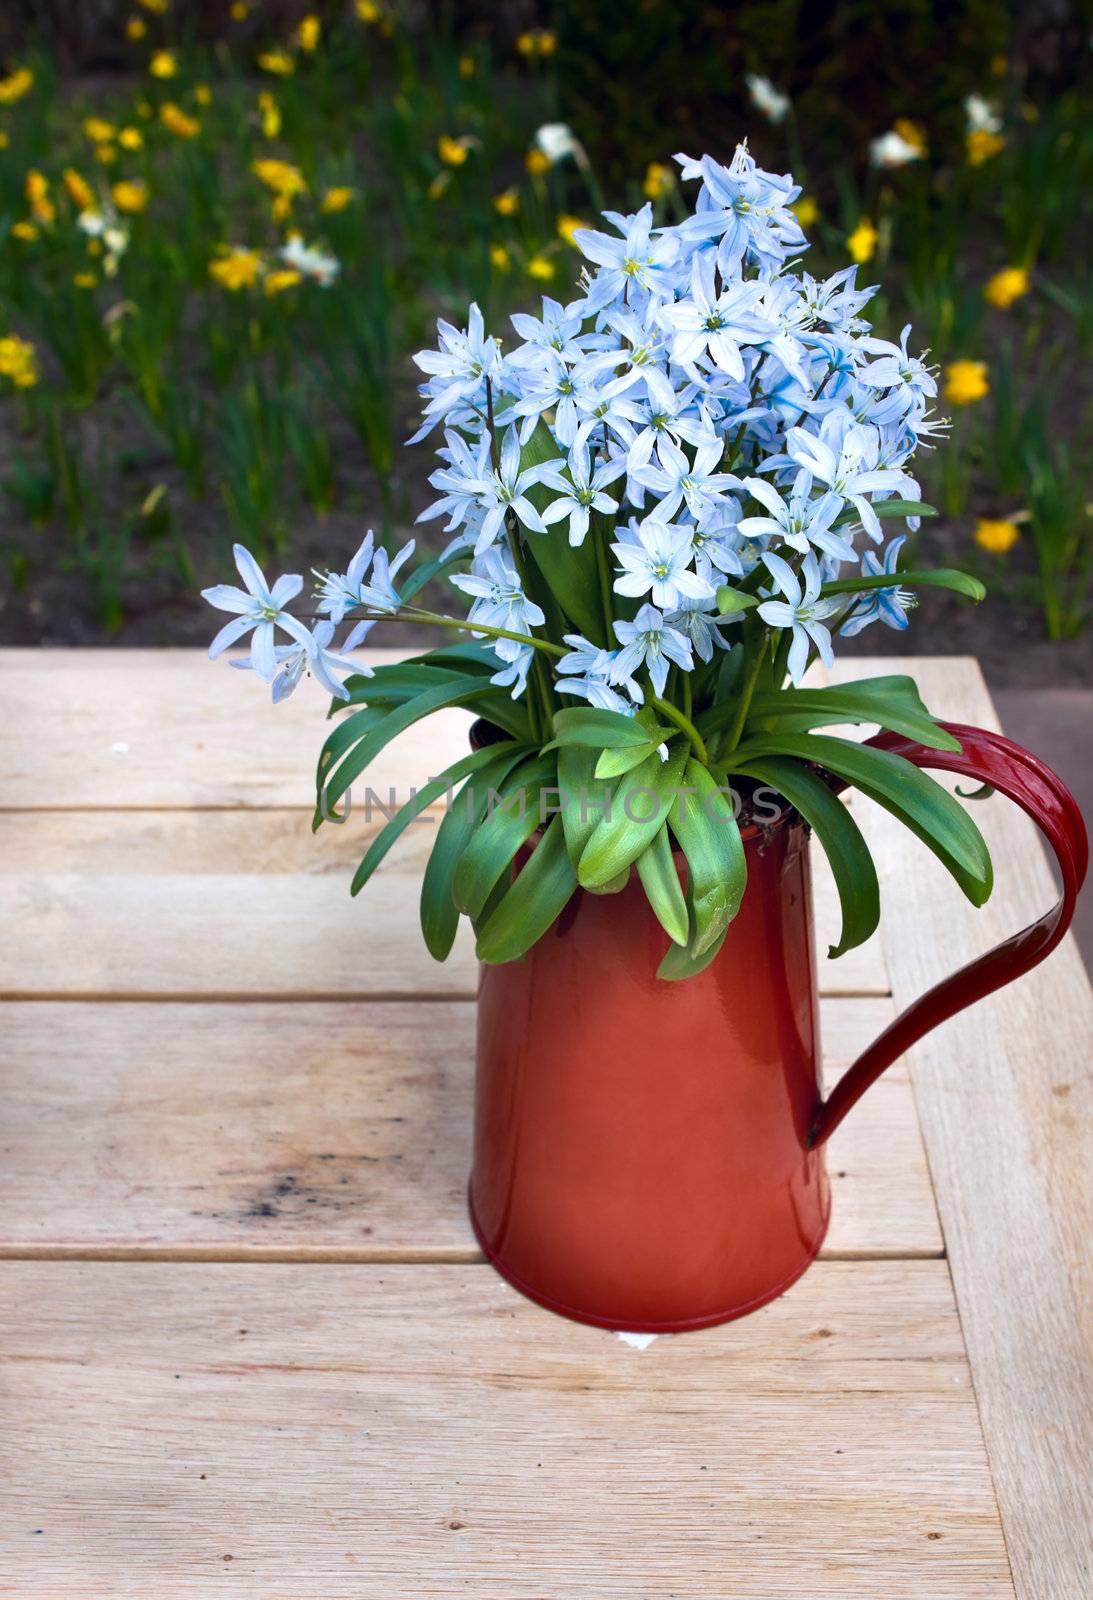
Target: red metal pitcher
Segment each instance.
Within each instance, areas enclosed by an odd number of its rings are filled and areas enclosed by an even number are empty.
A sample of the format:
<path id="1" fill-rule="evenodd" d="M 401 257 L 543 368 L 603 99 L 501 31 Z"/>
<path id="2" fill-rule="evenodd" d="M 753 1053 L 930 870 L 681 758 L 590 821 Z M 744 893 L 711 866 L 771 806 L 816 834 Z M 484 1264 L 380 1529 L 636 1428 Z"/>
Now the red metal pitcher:
<path id="1" fill-rule="evenodd" d="M 961 753 L 940 752 L 888 733 L 869 741 L 917 764 L 975 777 L 1012 798 L 1038 823 L 1058 858 L 1064 889 L 1059 903 L 1037 922 L 934 988 L 893 1022 L 846 1073 L 826 1103 L 820 1097 L 818 1007 L 807 830 L 793 811 L 768 830 L 745 829 L 748 890 L 718 958 L 696 977 L 672 983 L 654 977 L 667 942 L 636 880 L 615 896 L 577 892 L 555 924 L 522 961 L 483 968 L 479 993 L 475 1139 L 469 1210 L 477 1236 L 490 1261 L 517 1289 L 556 1312 L 603 1327 L 672 1333 L 733 1319 L 778 1296 L 807 1268 L 822 1244 L 832 1207 L 823 1148 L 835 1126 L 884 1069 L 934 1026 L 1038 964 L 1065 935 L 1087 864 L 1087 841 L 1076 802 L 1057 776 L 1032 755 L 999 734 L 943 723 L 961 743 Z"/>

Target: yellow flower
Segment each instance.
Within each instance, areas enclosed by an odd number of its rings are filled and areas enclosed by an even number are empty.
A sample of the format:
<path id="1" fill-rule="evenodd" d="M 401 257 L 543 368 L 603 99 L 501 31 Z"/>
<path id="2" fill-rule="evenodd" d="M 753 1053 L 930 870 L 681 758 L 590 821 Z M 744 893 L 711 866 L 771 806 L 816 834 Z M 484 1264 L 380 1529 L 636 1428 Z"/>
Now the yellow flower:
<path id="1" fill-rule="evenodd" d="M 48 224 L 54 220 L 56 212 L 54 204 L 49 195 L 49 183 L 43 174 L 35 169 L 29 169 L 26 175 L 24 186 L 24 192 L 34 217 L 40 222 Z"/>
<path id="2" fill-rule="evenodd" d="M 490 260 L 493 267 L 500 271 L 507 271 L 511 269 L 511 260 L 508 250 L 500 244 L 495 244 L 490 247 Z"/>
<path id="3" fill-rule="evenodd" d="M 0 336 L 0 376 L 8 377 L 17 388 L 28 388 L 36 385 L 38 378 L 34 346 L 16 335 Z"/>
<path id="4" fill-rule="evenodd" d="M 24 242 L 30 243 L 38 238 L 38 229 L 32 222 L 21 220 L 14 223 L 11 228 L 11 234 Z"/>
<path id="5" fill-rule="evenodd" d="M 992 59 L 990 65 L 990 69 L 992 76 L 999 78 L 1006 77 L 1008 70 L 1008 62 L 1007 57 L 1003 54 L 996 54 Z"/>
<path id="6" fill-rule="evenodd" d="M 893 124 L 893 129 L 904 141 L 908 145 L 920 155 L 925 155 L 927 150 L 927 141 L 925 131 L 921 124 L 910 118 L 901 117 L 896 119 Z"/>
<path id="7" fill-rule="evenodd" d="M 508 217 L 514 216 L 519 211 L 519 194 L 515 188 L 510 188 L 494 196 L 493 202 L 494 208 L 501 216 Z"/>
<path id="8" fill-rule="evenodd" d="M 521 33 L 516 40 L 516 50 L 525 57 L 546 56 L 553 55 L 556 49 L 556 36 L 548 30 L 531 30 Z"/>
<path id="9" fill-rule="evenodd" d="M 1012 520 L 979 518 L 976 523 L 975 542 L 983 549 L 993 554 L 1006 554 L 1020 538 L 1020 530 Z"/>
<path id="10" fill-rule="evenodd" d="M 675 179 L 673 171 L 670 167 L 664 164 L 652 162 L 647 167 L 643 183 L 643 190 L 647 199 L 655 201 L 664 197 L 674 188 Z"/>
<path id="11" fill-rule="evenodd" d="M 194 88 L 194 98 L 197 104 L 203 107 L 207 107 L 212 102 L 212 92 L 210 86 L 205 83 L 199 83 Z"/>
<path id="12" fill-rule="evenodd" d="M 997 154 L 1004 148 L 1005 140 L 1002 135 L 985 128 L 972 129 L 967 135 L 966 147 L 969 164 L 976 166 L 983 163 Z"/>
<path id="13" fill-rule="evenodd" d="M 573 247 L 577 248 L 574 236 L 575 229 L 588 227 L 588 225 L 583 219 L 569 214 L 563 214 L 558 217 L 556 226 L 558 235 L 564 242 Z"/>
<path id="14" fill-rule="evenodd" d="M 8 148 L 10 142 L 9 137 L 6 131 L 0 129 L 0 149 L 4 149 Z"/>
<path id="15" fill-rule="evenodd" d="M 263 90 L 258 97 L 258 103 L 261 119 L 262 134 L 266 138 L 272 140 L 277 138 L 281 129 L 281 115 L 279 107 L 273 95 Z"/>
<path id="16" fill-rule="evenodd" d="M 380 21 L 382 14 L 382 8 L 372 0 L 355 0 L 355 9 L 358 19 L 367 24 L 374 24 Z"/>
<path id="17" fill-rule="evenodd" d="M 534 279 L 541 281 L 550 281 L 555 275 L 555 264 L 542 253 L 537 253 L 529 258 L 525 266 L 526 273 Z"/>
<path id="18" fill-rule="evenodd" d="M 463 80 L 468 80 L 474 77 L 477 69 L 477 65 L 474 57 L 469 54 L 464 54 L 459 57 L 458 66 L 459 75 Z"/>
<path id="19" fill-rule="evenodd" d="M 117 160 L 117 152 L 113 145 L 107 144 L 103 144 L 96 147 L 94 154 L 97 161 L 104 165 L 111 165 Z"/>
<path id="20" fill-rule="evenodd" d="M 966 405 L 984 398 L 989 392 L 988 369 L 984 361 L 961 359 L 949 364 L 945 372 L 944 399 L 954 405 Z"/>
<path id="21" fill-rule="evenodd" d="M 441 171 L 430 183 L 426 191 L 428 200 L 435 201 L 442 197 L 450 183 L 451 175 L 449 171 Z"/>
<path id="22" fill-rule="evenodd" d="M 276 49 L 260 53 L 258 57 L 258 65 L 265 71 L 274 75 L 285 77 L 291 76 L 294 71 L 294 64 L 291 56 L 284 50 Z"/>
<path id="23" fill-rule="evenodd" d="M 321 35 L 321 23 L 319 17 L 310 13 L 301 20 L 297 33 L 297 40 L 301 49 L 309 53 L 314 51 L 318 46 Z"/>
<path id="24" fill-rule="evenodd" d="M 549 157 L 537 147 L 532 147 L 525 156 L 525 168 L 533 176 L 541 175 L 549 170 L 551 163 Z"/>
<path id="25" fill-rule="evenodd" d="M 124 213 L 136 214 L 144 211 L 149 201 L 149 192 L 146 184 L 141 180 L 123 180 L 114 184 L 110 191 L 116 208 Z"/>
<path id="26" fill-rule="evenodd" d="M 139 41 L 147 34 L 147 25 L 143 18 L 135 16 L 128 19 L 126 26 L 126 36 L 133 41 Z"/>
<path id="27" fill-rule="evenodd" d="M 252 287 L 257 283 L 262 271 L 262 260 L 257 251 L 241 247 L 222 247 L 222 254 L 209 263 L 209 274 L 220 285 L 232 292 Z"/>
<path id="28" fill-rule="evenodd" d="M 125 149 L 129 151 L 135 151 L 142 148 L 144 142 L 143 135 L 139 129 L 130 125 L 121 129 L 118 135 L 118 142 Z"/>
<path id="29" fill-rule="evenodd" d="M 301 282 L 301 275 L 298 271 L 286 268 L 273 271 L 266 276 L 264 282 L 265 293 L 269 296 L 274 296 L 293 287 Z"/>
<path id="30" fill-rule="evenodd" d="M 73 275 L 72 281 L 74 286 L 85 289 L 92 289 L 96 287 L 98 280 L 95 274 L 90 272 L 81 272 Z"/>
<path id="31" fill-rule="evenodd" d="M 82 211 L 90 210 L 94 205 L 95 196 L 91 187 L 73 167 L 66 167 L 63 173 L 63 180 L 68 193 L 76 207 Z"/>
<path id="32" fill-rule="evenodd" d="M 154 53 L 149 64 L 149 73 L 158 79 L 167 80 L 175 77 L 178 72 L 178 65 L 176 56 L 170 50 L 159 50 Z"/>
<path id="33" fill-rule="evenodd" d="M 352 187 L 346 186 L 330 187 L 322 198 L 320 209 L 326 213 L 338 213 L 343 211 L 352 203 L 356 192 Z"/>
<path id="34" fill-rule="evenodd" d="M 307 186 L 302 174 L 298 168 L 291 163 L 277 158 L 262 158 L 252 164 L 252 170 L 262 183 L 276 194 L 290 201 L 296 196 L 306 192 Z"/>
<path id="35" fill-rule="evenodd" d="M 168 0 L 138 0 L 138 3 L 148 12 L 158 15 L 162 15 L 166 13 L 168 9 Z"/>
<path id="36" fill-rule="evenodd" d="M 99 144 L 110 143 L 116 136 L 116 130 L 114 125 L 98 117 L 90 116 L 82 124 L 85 135 L 92 143 Z"/>
<path id="37" fill-rule="evenodd" d="M 288 195 L 280 194 L 275 196 L 271 206 L 271 215 L 274 221 L 283 222 L 291 216 L 292 210 L 292 200 Z"/>
<path id="38" fill-rule="evenodd" d="M 192 139 L 200 133 L 201 125 L 200 121 L 191 117 L 173 102 L 165 102 L 160 109 L 160 120 L 170 132 L 181 138 Z"/>
<path id="39" fill-rule="evenodd" d="M 853 260 L 860 264 L 866 263 L 873 257 L 876 248 L 877 232 L 870 219 L 862 218 L 846 241 L 848 249 Z"/>
<path id="40" fill-rule="evenodd" d="M 93 237 L 88 239 L 87 246 L 87 254 L 93 258 L 97 258 L 102 255 L 103 249 L 102 241 L 99 238 Z"/>
<path id="41" fill-rule="evenodd" d="M 466 162 L 470 147 L 470 141 L 466 136 L 456 139 L 446 135 L 441 135 L 437 141 L 437 151 L 441 161 L 450 166 L 455 167 L 461 166 Z"/>
<path id="42" fill-rule="evenodd" d="M 819 207 L 815 199 L 809 195 L 802 195 L 790 208 L 794 213 L 802 228 L 811 227 L 819 218 L 820 214 Z"/>
<path id="43" fill-rule="evenodd" d="M 8 76 L 0 79 L 0 104 L 12 104 L 17 102 L 30 92 L 34 83 L 34 76 L 30 69 L 24 66 L 17 69 Z"/>
<path id="44" fill-rule="evenodd" d="M 1030 284 L 1028 271 L 1020 267 L 1010 267 L 1001 270 L 992 276 L 984 286 L 983 293 L 986 300 L 991 304 L 1001 309 L 1008 309 L 1020 298 L 1029 292 Z"/>
<path id="45" fill-rule="evenodd" d="M 229 14 L 232 20 L 236 22 L 241 22 L 245 21 L 249 13 L 249 7 L 244 0 L 233 0 L 229 10 Z"/>

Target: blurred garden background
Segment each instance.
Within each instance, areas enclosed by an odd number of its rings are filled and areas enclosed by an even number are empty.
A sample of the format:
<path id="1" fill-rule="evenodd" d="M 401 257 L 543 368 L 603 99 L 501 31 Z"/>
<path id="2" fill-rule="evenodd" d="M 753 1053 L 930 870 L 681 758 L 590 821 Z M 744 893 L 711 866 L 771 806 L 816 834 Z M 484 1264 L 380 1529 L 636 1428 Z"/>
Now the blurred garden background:
<path id="1" fill-rule="evenodd" d="M 1083 86 L 1089 15 L 1063 0 L 1007 8 L 990 0 L 717 4 L 654 0 L 430 5 L 388 0 L 312 4 L 8 0 L 0 17 L 0 643 L 204 644 L 210 624 L 197 588 L 224 578 L 235 538 L 281 569 L 302 571 L 340 547 L 347 560 L 368 525 L 398 543 L 428 498 L 429 452 L 405 449 L 417 407 L 410 353 L 430 342 L 438 313 L 462 324 L 471 298 L 504 338 L 510 311 L 570 297 L 579 261 L 569 235 L 606 205 L 628 211 L 649 198 L 666 221 L 680 214 L 674 151 L 728 158 L 743 137 L 763 167 L 796 173 L 810 271 L 819 276 L 858 260 L 861 280 L 886 286 L 869 313 L 880 332 L 930 350 L 952 432 L 925 460 L 922 491 L 940 515 L 923 526 L 913 564 L 956 563 L 985 579 L 990 598 L 977 609 L 931 594 L 901 647 L 977 653 L 997 687 L 1088 684 L 1090 540 L 1089 209 L 1093 130 Z"/>

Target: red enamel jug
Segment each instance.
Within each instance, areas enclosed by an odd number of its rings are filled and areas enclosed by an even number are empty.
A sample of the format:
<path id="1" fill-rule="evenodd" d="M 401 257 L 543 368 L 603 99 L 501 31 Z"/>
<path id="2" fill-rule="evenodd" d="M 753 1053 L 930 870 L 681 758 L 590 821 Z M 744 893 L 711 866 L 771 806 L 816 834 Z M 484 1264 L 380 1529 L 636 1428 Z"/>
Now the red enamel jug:
<path id="1" fill-rule="evenodd" d="M 825 1104 L 820 1097 L 818 1008 L 807 831 L 793 811 L 768 830 L 745 829 L 749 888 L 718 958 L 693 979 L 665 983 L 654 976 L 668 943 L 635 878 L 617 895 L 576 893 L 559 919 L 522 961 L 482 968 L 479 996 L 474 1158 L 470 1189 L 471 1222 L 488 1259 L 515 1288 L 558 1313 L 602 1327 L 674 1333 L 737 1318 L 779 1295 L 807 1268 L 822 1244 L 832 1207 L 823 1149 L 829 1134 L 882 1071 L 934 1026 L 1028 970 L 1051 952 L 1069 925 L 1088 859 L 1085 831 L 1074 797 L 1045 764 L 999 734 L 947 723 L 962 752 L 939 752 L 887 733 L 869 741 L 917 764 L 975 777 L 1012 798 L 1037 822 L 1059 859 L 1062 899 L 1042 919 L 934 988 L 893 1022 L 847 1072 Z"/>

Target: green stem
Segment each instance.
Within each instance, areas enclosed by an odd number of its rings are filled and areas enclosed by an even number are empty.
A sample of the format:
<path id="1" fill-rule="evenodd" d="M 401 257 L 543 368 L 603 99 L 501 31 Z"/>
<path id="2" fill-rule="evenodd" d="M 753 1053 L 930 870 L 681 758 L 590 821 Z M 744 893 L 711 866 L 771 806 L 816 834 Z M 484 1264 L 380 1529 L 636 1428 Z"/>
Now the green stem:
<path id="1" fill-rule="evenodd" d="M 660 713 L 687 735 L 699 760 L 705 765 L 709 765 L 709 753 L 700 734 L 688 716 L 668 701 L 652 696 L 649 703 Z"/>
<path id="2" fill-rule="evenodd" d="M 555 657 L 562 657 L 568 653 L 566 649 L 515 631 L 491 627 L 482 623 L 449 617 L 412 608 L 404 608 L 397 613 L 387 612 L 363 613 L 375 620 L 391 620 L 395 617 L 416 622 L 420 622 L 495 638 L 510 639 Z"/>
<path id="3" fill-rule="evenodd" d="M 726 736 L 723 754 L 730 754 L 739 743 L 767 649 L 767 639 L 765 635 L 755 651 L 742 687 L 736 713 Z"/>

